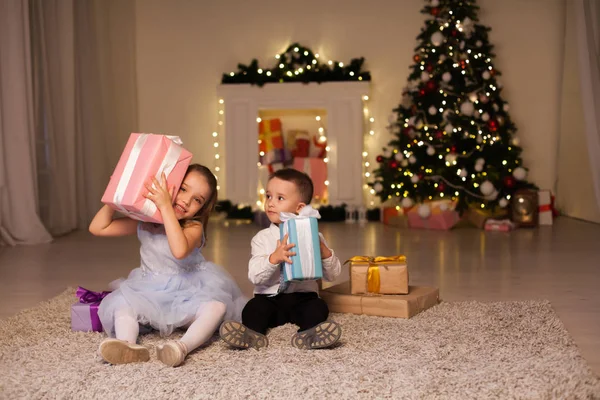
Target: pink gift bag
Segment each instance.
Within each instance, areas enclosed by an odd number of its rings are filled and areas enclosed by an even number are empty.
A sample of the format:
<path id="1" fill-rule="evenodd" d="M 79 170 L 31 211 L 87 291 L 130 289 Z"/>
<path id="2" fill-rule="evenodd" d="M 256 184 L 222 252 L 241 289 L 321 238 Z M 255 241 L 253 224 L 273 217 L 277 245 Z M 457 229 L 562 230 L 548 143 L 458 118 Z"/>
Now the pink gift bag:
<path id="1" fill-rule="evenodd" d="M 192 157 L 191 153 L 183 148 L 179 137 L 154 134 L 132 133 L 128 141 L 102 198 L 102 202 L 109 205 L 118 211 L 134 219 L 149 222 L 159 223 L 163 222 L 160 212 L 152 201 L 143 197 L 147 192 L 145 185 L 155 176 L 159 182 L 163 171 L 167 177 L 167 183 L 169 187 L 174 187 L 178 190 L 182 182 Z"/>
<path id="2" fill-rule="evenodd" d="M 458 212 L 454 210 L 455 204 L 449 201 L 440 200 L 427 203 L 431 209 L 430 215 L 424 218 L 419 215 L 418 208 L 419 206 L 417 205 L 410 209 L 407 214 L 409 227 L 411 228 L 441 230 L 449 230 L 457 224 L 460 219 Z"/>

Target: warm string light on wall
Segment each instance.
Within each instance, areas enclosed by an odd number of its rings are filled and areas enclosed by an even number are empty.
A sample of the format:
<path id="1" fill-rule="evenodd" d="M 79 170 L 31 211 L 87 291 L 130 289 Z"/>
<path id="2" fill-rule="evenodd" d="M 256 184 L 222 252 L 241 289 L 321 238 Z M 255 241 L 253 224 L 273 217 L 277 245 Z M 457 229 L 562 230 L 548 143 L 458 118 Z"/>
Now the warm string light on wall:
<path id="1" fill-rule="evenodd" d="M 214 153 L 214 157 L 213 172 L 217 180 L 217 190 L 220 190 L 220 183 L 219 185 L 220 177 L 221 166 L 220 143 L 220 137 L 223 131 L 224 119 L 224 100 L 219 98 L 218 103 L 218 125 L 217 130 L 213 131 L 212 133 Z"/>
<path id="2" fill-rule="evenodd" d="M 365 120 L 365 132 L 363 138 L 363 151 L 362 155 L 363 175 L 363 190 L 370 206 L 374 206 L 375 202 L 374 197 L 375 192 L 373 189 L 369 189 L 368 181 L 371 176 L 371 163 L 369 160 L 368 147 L 368 143 L 371 137 L 375 136 L 374 123 L 374 119 L 370 114 L 368 106 L 369 96 L 366 95 L 362 97 L 363 105 L 363 112 Z"/>
<path id="3" fill-rule="evenodd" d="M 319 125 L 318 132 L 319 136 L 318 141 L 321 143 L 326 143 L 327 141 L 326 130 L 322 119 L 321 116 L 316 116 L 315 118 Z M 328 157 L 330 149 L 330 147 L 327 143 L 327 145 L 325 148 L 325 156 L 323 160 L 326 163 L 330 162 L 329 161 L 329 157 Z M 325 186 L 329 186 L 330 182 L 327 178 L 324 182 Z"/>

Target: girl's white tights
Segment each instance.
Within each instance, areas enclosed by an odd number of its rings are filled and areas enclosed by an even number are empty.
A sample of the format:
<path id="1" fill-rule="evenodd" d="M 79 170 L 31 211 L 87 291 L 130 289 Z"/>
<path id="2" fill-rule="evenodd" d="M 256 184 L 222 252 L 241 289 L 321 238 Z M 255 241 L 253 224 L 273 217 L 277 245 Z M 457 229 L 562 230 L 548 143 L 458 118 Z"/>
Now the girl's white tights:
<path id="1" fill-rule="evenodd" d="M 197 312 L 193 321 L 184 336 L 180 339 L 186 346 L 189 353 L 207 341 L 217 329 L 225 314 L 226 310 L 226 306 L 221 302 L 213 301 L 202 305 Z M 136 315 L 131 307 L 126 307 L 115 311 L 115 334 L 117 339 L 123 340 L 135 345 L 139 332 L 139 327 Z"/>

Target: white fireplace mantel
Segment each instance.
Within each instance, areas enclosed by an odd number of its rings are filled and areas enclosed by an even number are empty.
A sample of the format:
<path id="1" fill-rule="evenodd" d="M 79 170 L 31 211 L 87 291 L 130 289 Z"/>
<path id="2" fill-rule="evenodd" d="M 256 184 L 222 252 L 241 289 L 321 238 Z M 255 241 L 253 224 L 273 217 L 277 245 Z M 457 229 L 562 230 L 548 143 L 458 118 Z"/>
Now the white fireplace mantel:
<path id="1" fill-rule="evenodd" d="M 369 95 L 369 82 L 327 82 L 322 84 L 312 83 L 308 84 L 296 83 L 267 84 L 261 87 L 245 84 L 218 85 L 218 96 L 224 100 L 224 145 L 220 197 L 228 199 L 235 204 L 254 204 L 257 199 L 258 170 L 257 166 L 258 138 L 257 118 L 260 110 L 273 109 L 325 109 L 327 114 L 327 139 L 329 148 L 328 157 L 329 203 L 333 205 L 346 204 L 360 205 L 364 204 L 362 172 L 362 160 L 364 125 L 363 96 Z"/>

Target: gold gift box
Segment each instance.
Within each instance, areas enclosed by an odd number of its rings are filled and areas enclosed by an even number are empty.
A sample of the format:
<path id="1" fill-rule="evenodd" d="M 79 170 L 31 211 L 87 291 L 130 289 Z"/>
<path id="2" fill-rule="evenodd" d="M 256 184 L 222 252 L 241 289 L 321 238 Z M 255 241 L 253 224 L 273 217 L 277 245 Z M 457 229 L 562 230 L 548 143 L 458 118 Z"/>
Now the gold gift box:
<path id="1" fill-rule="evenodd" d="M 378 294 L 409 294 L 407 265 L 405 256 L 379 257 L 355 256 L 345 262 L 350 264 L 350 280 L 351 294 L 365 294 L 369 293 Z"/>

